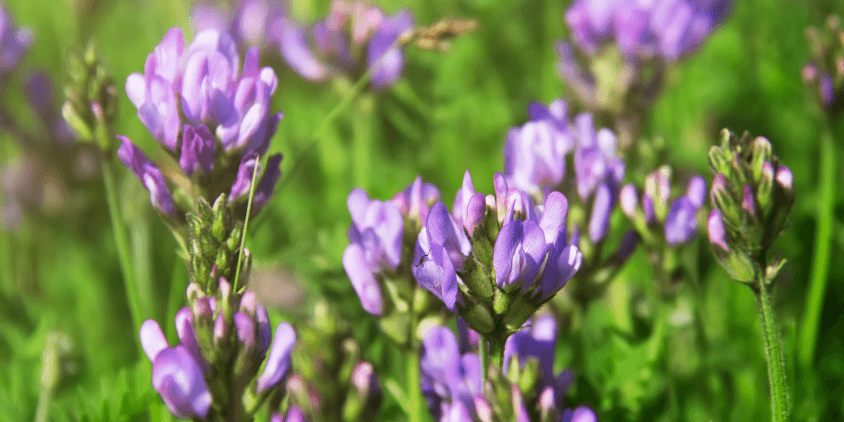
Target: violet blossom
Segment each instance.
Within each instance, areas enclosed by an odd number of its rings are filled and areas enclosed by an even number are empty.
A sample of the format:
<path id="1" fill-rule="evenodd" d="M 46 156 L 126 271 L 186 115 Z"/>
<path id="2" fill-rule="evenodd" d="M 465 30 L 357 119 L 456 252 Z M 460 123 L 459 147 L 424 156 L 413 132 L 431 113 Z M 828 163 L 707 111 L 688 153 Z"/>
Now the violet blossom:
<path id="1" fill-rule="evenodd" d="M 389 16 L 380 9 L 363 1 L 333 0 L 327 17 L 306 28 L 287 18 L 282 19 L 278 36 L 282 56 L 291 68 L 304 78 L 313 81 L 321 81 L 344 74 L 356 79 L 360 77 L 371 67 L 370 79 L 374 88 L 382 89 L 390 86 L 401 76 L 405 60 L 399 38 L 413 27 L 413 19 L 409 11 L 403 10 Z"/>
<path id="2" fill-rule="evenodd" d="M 28 28 L 16 27 L 11 15 L 4 5 L 0 4 L 0 79 L 19 65 L 24 55 L 33 41 L 33 33 Z"/>

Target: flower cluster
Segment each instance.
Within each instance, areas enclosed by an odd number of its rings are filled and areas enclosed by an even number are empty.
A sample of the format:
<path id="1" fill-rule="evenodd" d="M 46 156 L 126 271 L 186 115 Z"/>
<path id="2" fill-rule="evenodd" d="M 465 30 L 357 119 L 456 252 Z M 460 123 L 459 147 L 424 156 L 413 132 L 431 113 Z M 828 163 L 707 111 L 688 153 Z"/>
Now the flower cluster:
<path id="1" fill-rule="evenodd" d="M 413 250 L 419 232 L 427 221 L 430 206 L 440 199 L 440 193 L 434 185 L 422 181 L 420 176 L 403 191 L 397 193 L 391 201 L 372 200 L 362 189 L 354 189 L 349 195 L 347 203 L 352 219 L 352 224 L 348 232 L 350 243 L 343 255 L 343 266 L 360 300 L 364 310 L 371 314 L 381 317 L 382 327 L 392 337 L 400 343 L 408 341 L 408 324 L 412 313 L 421 316 L 438 313 L 438 307 L 423 294 L 417 294 L 416 284 L 411 273 Z"/>
<path id="2" fill-rule="evenodd" d="M 811 53 L 811 59 L 803 66 L 802 77 L 805 83 L 813 88 L 814 96 L 823 109 L 827 110 L 832 114 L 837 114 L 844 106 L 844 101 L 840 101 L 843 96 L 841 92 L 844 81 L 844 31 L 841 27 L 840 20 L 835 15 L 827 18 L 825 28 L 821 29 L 810 27 L 807 31 L 807 38 Z"/>
<path id="3" fill-rule="evenodd" d="M 6 74 L 17 67 L 31 44 L 33 39 L 33 34 L 29 29 L 25 28 L 17 27 L 8 11 L 4 5 L 0 4 L 0 82 L 4 78 Z"/>
<path id="4" fill-rule="evenodd" d="M 690 179 L 685 193 L 671 201 L 671 187 L 670 183 L 671 169 L 667 166 L 663 166 L 646 176 L 644 190 L 640 200 L 636 188 L 633 184 L 628 184 L 623 187 L 620 194 L 621 209 L 633 223 L 639 233 L 649 245 L 653 245 L 655 241 L 652 231 L 654 226 L 661 226 L 664 239 L 669 246 L 677 246 L 688 242 L 697 234 L 697 213 L 703 207 L 706 197 L 706 182 L 702 177 L 697 175 Z"/>
<path id="5" fill-rule="evenodd" d="M 753 138 L 746 132 L 740 138 L 725 129 L 722 134 L 722 146 L 712 146 L 709 152 L 710 166 L 715 174 L 710 193 L 713 208 L 708 217 L 707 224 L 710 241 L 720 263 L 736 281 L 751 283 L 762 277 L 768 281 L 772 280 L 784 261 L 775 262 L 770 267 L 764 255 L 786 226 L 794 200 L 793 174 L 786 166 L 779 164 L 778 159 L 773 155 L 771 142 L 763 137 Z"/>
<path id="6" fill-rule="evenodd" d="M 506 341 L 503 374 L 497 367 L 489 371 L 489 378 L 485 383 L 479 357 L 471 352 L 461 352 L 454 334 L 446 327 L 433 327 L 428 330 L 423 341 L 423 351 L 420 363 L 422 372 L 422 389 L 432 414 L 439 421 L 487 421 L 496 420 L 588 422 L 597 420 L 593 411 L 585 406 L 574 409 L 565 409 L 563 404 L 566 391 L 573 379 L 573 374 L 569 369 L 553 375 L 556 341 L 556 323 L 553 317 L 547 315 L 536 318 L 532 326 L 515 333 Z"/>
<path id="7" fill-rule="evenodd" d="M 127 95 L 138 110 L 137 116 L 168 153 L 177 158 L 182 171 L 200 185 L 210 199 L 227 192 L 229 204 L 243 203 L 249 194 L 253 177 L 260 167 L 259 159 L 264 156 L 282 113 L 270 113 L 270 98 L 277 88 L 277 78 L 272 68 L 259 68 L 257 47 L 246 52 L 243 69 L 239 74 L 240 61 L 235 42 L 228 33 L 209 30 L 201 31 L 187 48 L 181 30 L 174 27 L 146 59 L 144 74 L 134 73 L 126 79 Z M 177 217 L 170 190 L 161 172 L 124 136 L 118 154 L 122 162 L 133 171 L 149 190 L 156 209 L 165 214 Z M 267 167 L 256 187 L 253 205 L 257 210 L 268 201 L 280 174 L 281 154 L 269 156 Z"/>
<path id="8" fill-rule="evenodd" d="M 537 206 L 525 191 L 509 186 L 503 175 L 497 172 L 494 179 L 495 195 L 485 195 L 475 190 L 468 170 L 464 177 L 463 186 L 456 196 L 452 214 L 441 201 L 431 207 L 425 227 L 420 232 L 413 261 L 421 263 L 413 269 L 417 281 L 444 302 L 447 308 L 456 312 L 475 330 L 483 334 L 496 333 L 504 338 L 520 327 L 536 308 L 556 294 L 580 268 L 582 257 L 577 247 L 569 243 L 566 228 L 568 201 L 560 192 L 552 192 L 541 207 Z"/>
<path id="9" fill-rule="evenodd" d="M 277 0 L 238 0 L 229 8 L 222 8 L 212 3 L 200 2 L 195 5 L 191 15 L 191 23 L 196 33 L 209 29 L 230 33 L 237 44 L 242 48 L 258 47 L 264 50 L 277 47 L 282 20 L 287 16 L 287 4 Z"/>
<path id="10" fill-rule="evenodd" d="M 676 60 L 696 50 L 709 35 L 726 17 L 731 6 L 732 0 L 665 0 L 646 2 L 631 0 L 578 0 L 570 6 L 566 13 L 565 18 L 575 41 L 582 50 L 588 54 L 594 54 L 606 43 L 616 44 L 625 56 L 635 60 L 646 60 L 657 56 L 668 61 Z"/>
<path id="11" fill-rule="evenodd" d="M 530 122 L 509 131 L 504 150 L 505 160 L 504 173 L 507 183 L 516 188 L 526 191 L 536 198 L 544 199 L 553 191 L 565 192 L 567 198 L 577 200 L 572 206 L 578 208 L 577 218 L 573 219 L 570 243 L 581 246 L 585 255 L 590 253 L 592 246 L 602 242 L 609 232 L 610 217 L 616 206 L 620 184 L 625 174 L 625 163 L 618 155 L 617 138 L 611 130 L 603 128 L 596 131 L 592 115 L 588 113 L 577 114 L 572 122 L 567 115 L 567 104 L 562 100 L 555 100 L 548 106 L 533 102 L 528 108 Z M 571 153 L 574 171 L 566 174 L 566 165 Z M 579 229 L 585 225 L 588 237 L 580 240 Z M 624 250 L 628 256 L 633 250 Z"/>
<path id="12" fill-rule="evenodd" d="M 565 19 L 571 31 L 575 48 L 570 41 L 560 41 L 556 46 L 559 58 L 558 71 L 582 105 L 594 113 L 612 120 L 619 135 L 621 148 L 626 151 L 636 140 L 645 114 L 662 90 L 666 68 L 669 64 L 694 52 L 727 16 L 732 4 L 732 0 L 661 0 L 645 2 L 632 0 L 577 0 L 566 11 Z M 580 58 L 576 51 L 584 53 Z"/>
<path id="13" fill-rule="evenodd" d="M 413 19 L 409 11 L 403 10 L 389 16 L 380 9 L 361 0 L 351 2 L 344 0 L 333 0 L 327 17 L 314 23 L 310 28 L 306 28 L 286 18 L 282 19 L 278 36 L 282 56 L 291 68 L 304 78 L 313 81 L 322 81 L 340 75 L 347 75 L 356 80 L 369 70 L 371 85 L 376 88 L 384 88 L 393 84 L 401 75 L 405 60 L 401 41 L 402 35 L 413 28 Z"/>
<path id="14" fill-rule="evenodd" d="M 246 414 L 254 414 L 259 404 L 267 397 L 282 390 L 291 365 L 291 353 L 296 342 L 296 334 L 288 323 L 279 324 L 273 337 L 267 311 L 256 299 L 254 292 L 250 290 L 238 295 L 224 278 L 219 278 L 218 296 L 207 296 L 193 283 L 188 290 L 189 307 L 182 308 L 176 315 L 175 322 L 180 344 L 170 347 L 158 323 L 149 319 L 141 326 L 140 337 L 144 352 L 152 363 L 152 384 L 171 412 L 178 418 L 200 420 L 236 420 Z M 264 369 L 259 376 L 258 371 L 265 359 Z"/>

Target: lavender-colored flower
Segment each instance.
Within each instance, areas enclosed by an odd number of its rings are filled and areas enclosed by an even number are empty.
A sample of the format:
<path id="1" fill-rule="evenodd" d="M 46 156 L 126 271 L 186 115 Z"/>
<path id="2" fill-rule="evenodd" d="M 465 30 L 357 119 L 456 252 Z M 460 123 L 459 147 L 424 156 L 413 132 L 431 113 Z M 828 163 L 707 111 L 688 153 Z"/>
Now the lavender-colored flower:
<path id="1" fill-rule="evenodd" d="M 332 4 L 328 15 L 307 30 L 289 19 L 280 20 L 278 33 L 282 56 L 292 68 L 304 78 L 315 81 L 321 81 L 339 74 L 348 74 L 355 78 L 363 75 L 367 68 L 371 68 L 371 84 L 377 88 L 384 88 L 393 84 L 401 74 L 404 66 L 404 55 L 399 42 L 400 36 L 413 27 L 412 17 L 408 11 L 401 11 L 389 17 L 383 11 L 362 1 L 349 2 L 344 0 L 335 0 Z"/>
<path id="2" fill-rule="evenodd" d="M 73 142 L 74 135 L 70 127 L 61 115 L 60 111 L 56 104 L 56 98 L 53 89 L 53 84 L 50 77 L 46 72 L 36 71 L 28 74 L 26 78 L 25 87 L 27 98 L 32 108 L 36 113 L 51 135 L 53 140 L 60 145 L 67 145 Z"/>
<path id="3" fill-rule="evenodd" d="M 509 337 L 505 344 L 504 355 L 504 372 L 507 373 L 513 356 L 517 357 L 519 365 L 524 365 L 531 358 L 537 359 L 541 373 L 538 388 L 544 390 L 549 388 L 553 390 L 554 401 L 558 407 L 558 411 L 562 412 L 562 404 L 566 391 L 573 380 L 573 373 L 569 370 L 563 370 L 558 374 L 554 374 L 554 363 L 556 346 L 557 326 L 556 321 L 553 316 L 545 314 L 536 318 L 531 326 L 515 333 Z"/>
<path id="4" fill-rule="evenodd" d="M 421 265 L 417 265 L 413 270 L 414 275 L 421 285 L 433 293 L 444 302 L 448 309 L 453 310 L 458 300 L 458 276 L 455 272 L 463 270 L 463 262 L 471 251 L 471 244 L 467 236 L 448 211 L 443 203 L 439 202 L 431 208 L 425 226 L 419 234 L 414 261 L 422 261 Z"/>
<path id="5" fill-rule="evenodd" d="M 625 164 L 616 154 L 616 136 L 608 129 L 602 129 L 596 132 L 590 114 L 582 113 L 575 118 L 578 144 L 574 153 L 574 164 L 578 195 L 585 201 L 594 195 L 588 230 L 589 238 L 592 242 L 598 242 L 604 238 L 608 230 L 609 218 L 615 205 L 619 185 L 625 174 Z"/>
<path id="6" fill-rule="evenodd" d="M 685 243 L 691 240 L 697 232 L 697 220 L 696 215 L 703 205 L 706 197 L 706 181 L 700 176 L 695 176 L 690 182 L 686 194 L 675 201 L 669 210 L 665 222 L 665 234 L 667 243 L 673 246 Z"/>
<path id="7" fill-rule="evenodd" d="M 555 100 L 547 107 L 539 103 L 531 103 L 528 109 L 531 120 L 520 127 L 513 128 L 508 132 L 504 152 L 505 156 L 504 173 L 509 185 L 536 195 L 545 195 L 554 187 L 561 183 L 565 175 L 565 166 L 566 156 L 574 147 L 575 141 L 567 120 L 567 104 L 562 100 Z"/>
<path id="8" fill-rule="evenodd" d="M 392 199 L 393 204 L 399 209 L 402 215 L 415 221 L 418 221 L 420 227 L 422 227 L 427 219 L 430 208 L 432 205 L 440 200 L 440 193 L 436 186 L 432 184 L 423 182 L 421 176 L 417 176 L 413 183 L 402 191 L 397 193 Z"/>
<path id="9" fill-rule="evenodd" d="M 280 1 L 272 0 L 239 0 L 230 8 L 221 8 L 214 4 L 202 2 L 196 5 L 191 14 L 191 23 L 196 33 L 209 29 L 214 29 L 220 32 L 229 32 L 241 48 L 256 47 L 268 48 L 276 46 L 278 38 L 277 32 L 279 21 L 287 15 L 286 4 Z"/>
<path id="10" fill-rule="evenodd" d="M 182 138 L 181 155 L 179 159 L 180 166 L 188 176 L 192 176 L 195 171 L 201 168 L 207 175 L 213 169 L 215 141 L 213 136 L 205 125 L 192 126 L 187 124 L 184 127 Z"/>
<path id="11" fill-rule="evenodd" d="M 257 391 L 260 393 L 279 384 L 287 375 L 291 366 L 291 355 L 296 342 L 296 334 L 291 325 L 286 322 L 279 324 L 276 330 L 264 370 L 257 380 Z"/>
<path id="12" fill-rule="evenodd" d="M 387 201 L 371 200 L 363 190 L 358 188 L 353 190 L 349 195 L 347 203 L 352 219 L 352 224 L 348 233 L 350 244 L 344 252 L 343 261 L 344 268 L 365 310 L 373 315 L 381 315 L 382 309 L 381 290 L 375 275 L 385 270 L 395 270 L 401 262 L 402 243 L 404 228 L 404 224 L 401 212 L 392 202 Z"/>
<path id="13" fill-rule="evenodd" d="M 180 28 L 172 28 L 147 58 L 143 74 L 134 73 L 126 79 L 126 93 L 138 110 L 138 116 L 156 140 L 165 147 L 178 155 L 180 165 L 189 177 L 200 167 L 207 173 L 218 170 L 225 172 L 228 168 L 214 169 L 216 155 L 224 154 L 232 158 L 224 162 L 240 163 L 237 176 L 230 192 L 230 203 L 246 198 L 251 186 L 253 172 L 259 158 L 265 155 L 282 115 L 270 112 L 270 98 L 277 88 L 277 77 L 270 67 L 259 68 L 258 48 L 248 50 L 243 61 L 243 70 L 239 73 L 240 61 L 236 44 L 230 34 L 210 29 L 201 31 L 187 47 Z M 255 197 L 255 205 L 259 207 L 267 202 L 280 175 L 279 162 L 281 156 L 271 156 Z M 215 148 L 219 141 L 222 151 Z"/>
<path id="14" fill-rule="evenodd" d="M 422 379 L 421 378 L 422 391 L 428 401 L 429 408 L 437 420 L 444 420 L 451 421 L 455 415 L 464 414 L 462 410 L 452 408 L 457 404 L 463 406 L 467 413 L 473 413 L 468 410 L 474 408 L 474 397 L 482 393 L 482 373 L 478 356 L 470 353 L 461 355 L 454 334 L 447 327 L 433 327 L 428 329 L 423 339 L 422 352 L 420 363 Z"/>
<path id="15" fill-rule="evenodd" d="M 16 27 L 11 16 L 5 7 L 0 3 L 0 78 L 13 69 L 17 67 L 33 40 L 33 34 L 29 29 L 25 28 Z"/>
<path id="16" fill-rule="evenodd" d="M 670 61 L 676 60 L 697 50 L 702 43 L 726 17 L 732 4 L 732 0 L 661 0 L 646 2 L 635 0 L 579 0 L 570 6 L 566 13 L 566 19 L 575 41 L 586 54 L 594 54 L 606 43 L 614 43 L 629 58 L 641 60 L 657 57 Z"/>
<path id="17" fill-rule="evenodd" d="M 122 140 L 117 152 L 118 157 L 123 164 L 132 171 L 135 175 L 144 185 L 150 193 L 150 200 L 154 207 L 161 212 L 168 215 L 173 215 L 175 211 L 175 207 L 169 190 L 159 169 L 147 158 L 145 154 L 126 137 L 118 135 L 118 139 Z"/>
<path id="18" fill-rule="evenodd" d="M 176 416 L 183 419 L 191 419 L 197 417 L 204 420 L 210 407 L 211 401 L 211 395 L 203 377 L 201 368 L 191 352 L 184 346 L 180 345 L 170 348 L 158 324 L 153 320 L 147 320 L 142 325 L 140 332 L 141 346 L 152 363 L 152 385 L 160 395 L 171 412 Z"/>
<path id="19" fill-rule="evenodd" d="M 597 416 L 592 409 L 586 406 L 580 406 L 574 409 L 567 409 L 564 413 L 561 420 L 563 422 L 597 422 L 598 420 Z"/>
<path id="20" fill-rule="evenodd" d="M 726 254 L 730 252 L 730 248 L 727 242 L 727 235 L 721 212 L 715 207 L 710 213 L 707 219 L 707 229 L 710 240 L 710 242 L 716 250 L 721 253 Z"/>
<path id="21" fill-rule="evenodd" d="M 297 406 L 290 406 L 287 411 L 283 419 L 280 413 L 276 413 L 271 417 L 271 422 L 306 422 L 307 420 L 303 411 Z"/>

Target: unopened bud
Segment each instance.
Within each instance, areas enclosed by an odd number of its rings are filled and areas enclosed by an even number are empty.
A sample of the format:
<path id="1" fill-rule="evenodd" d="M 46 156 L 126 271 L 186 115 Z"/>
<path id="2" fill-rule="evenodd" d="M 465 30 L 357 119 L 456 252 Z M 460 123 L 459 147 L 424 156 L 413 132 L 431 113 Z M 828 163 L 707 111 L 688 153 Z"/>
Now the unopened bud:
<path id="1" fill-rule="evenodd" d="M 771 161 L 772 155 L 772 146 L 769 140 L 761 136 L 754 139 L 753 150 L 752 166 L 753 178 L 757 183 L 761 178 L 763 163 Z"/>
<path id="2" fill-rule="evenodd" d="M 638 206 L 638 195 L 635 186 L 632 184 L 626 184 L 622 189 L 620 193 L 620 206 L 625 215 L 627 215 L 630 219 L 635 218 L 636 213 Z"/>
<path id="3" fill-rule="evenodd" d="M 723 222 L 722 215 L 718 209 L 713 209 L 710 213 L 707 220 L 707 226 L 710 242 L 719 254 L 720 255 L 724 255 L 730 253 L 730 248 L 727 242 L 725 226 Z"/>
<path id="4" fill-rule="evenodd" d="M 793 191 L 793 174 L 789 168 L 780 164 L 777 169 L 776 176 L 776 180 L 779 185 L 786 193 L 790 195 Z"/>
<path id="5" fill-rule="evenodd" d="M 751 186 L 745 184 L 743 191 L 742 208 L 751 219 L 756 219 L 756 203 Z"/>

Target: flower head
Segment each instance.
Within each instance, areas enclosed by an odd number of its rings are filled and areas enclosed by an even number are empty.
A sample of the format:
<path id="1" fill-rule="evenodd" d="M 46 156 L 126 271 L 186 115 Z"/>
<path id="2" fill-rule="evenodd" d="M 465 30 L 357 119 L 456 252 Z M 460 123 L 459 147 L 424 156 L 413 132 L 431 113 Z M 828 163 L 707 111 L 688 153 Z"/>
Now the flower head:
<path id="1" fill-rule="evenodd" d="M 315 81 L 322 81 L 339 74 L 348 74 L 355 78 L 362 76 L 367 69 L 371 69 L 370 81 L 375 88 L 384 88 L 393 84 L 400 76 L 404 66 L 404 56 L 400 43 L 400 37 L 413 27 L 413 19 L 409 12 L 404 10 L 388 16 L 382 10 L 363 1 L 350 2 L 343 0 L 333 0 L 328 16 L 307 29 L 286 18 L 280 25 L 279 42 L 282 56 L 292 68 L 304 78 Z"/>
<path id="2" fill-rule="evenodd" d="M 5 6 L 0 5 L 0 79 L 13 69 L 17 67 L 33 40 L 33 34 L 29 29 L 25 28 L 16 27 L 12 18 Z"/>

